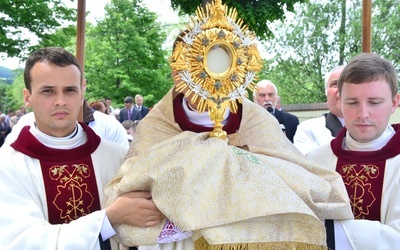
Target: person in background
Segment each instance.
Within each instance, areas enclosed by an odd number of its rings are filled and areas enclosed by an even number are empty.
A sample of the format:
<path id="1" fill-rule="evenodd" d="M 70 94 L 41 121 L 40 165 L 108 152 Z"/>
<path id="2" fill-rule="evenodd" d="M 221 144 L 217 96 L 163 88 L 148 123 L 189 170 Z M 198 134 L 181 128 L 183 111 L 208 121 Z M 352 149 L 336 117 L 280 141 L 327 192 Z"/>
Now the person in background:
<path id="1" fill-rule="evenodd" d="M 107 110 L 109 115 L 113 115 L 114 108 L 111 106 L 112 102 L 111 98 L 110 97 L 106 97 L 105 99 Z"/>
<path id="2" fill-rule="evenodd" d="M 119 121 L 119 117 L 120 109 L 119 108 L 115 108 L 113 111 L 112 116 L 114 118 L 118 121 Z"/>
<path id="3" fill-rule="evenodd" d="M 106 113 L 107 111 L 106 107 L 103 102 L 99 100 L 100 101 L 93 101 L 89 103 L 89 106 L 95 110 L 96 110 L 103 113 L 108 114 Z"/>
<path id="4" fill-rule="evenodd" d="M 148 114 L 149 110 L 149 108 L 143 105 L 143 96 L 139 94 L 138 93 L 135 97 L 135 108 L 139 110 L 140 110 L 142 117 L 142 119 Z"/>
<path id="5" fill-rule="evenodd" d="M 139 121 L 136 121 L 126 120 L 122 122 L 122 126 L 126 129 L 127 133 L 127 135 L 129 143 L 132 142 L 135 137 L 136 129 L 136 128 L 139 123 Z"/>
<path id="6" fill-rule="evenodd" d="M 332 243 L 335 243 L 336 249 L 400 249 L 400 149 L 399 145 L 400 137 L 400 123 L 393 126 L 389 124 L 390 115 L 394 113 L 399 104 L 398 83 L 398 78 L 396 70 L 392 63 L 376 54 L 370 53 L 362 53 L 352 58 L 344 68 L 338 80 L 338 87 L 345 126 L 331 143 L 323 145 L 307 154 L 309 158 L 318 162 L 329 169 L 335 170 L 341 175 L 347 190 L 355 220 L 344 220 L 331 222 Z"/>
<path id="7" fill-rule="evenodd" d="M 343 115 L 341 110 L 339 93 L 337 83 L 344 66 L 337 66 L 325 75 L 325 94 L 327 97 L 327 104 L 329 112 L 324 114 L 320 117 L 309 119 L 301 122 L 297 128 L 294 138 L 294 144 L 304 155 L 321 145 L 329 143 L 332 139 L 336 137 L 340 130 L 344 125 Z"/>
<path id="8" fill-rule="evenodd" d="M 14 116 L 15 114 L 14 110 L 10 109 L 9 109 L 7 113 L 5 119 L 5 121 L 9 127 L 10 124 L 10 118 Z"/>
<path id="9" fill-rule="evenodd" d="M 19 108 L 19 110 L 20 110 L 22 115 L 24 115 L 28 113 L 27 108 L 25 105 L 21 105 Z"/>
<path id="10" fill-rule="evenodd" d="M 124 105 L 125 107 L 120 110 L 119 115 L 119 122 L 121 123 L 126 120 L 133 120 L 131 121 L 141 120 L 142 118 L 142 116 L 141 111 L 135 108 L 134 107 L 133 103 L 133 99 L 131 96 L 127 96 L 124 100 Z"/>
<path id="11" fill-rule="evenodd" d="M 26 105 L 33 110 L 35 121 L 31 126 L 25 126 L 20 132 L 17 139 L 10 145 L 3 146 L 0 150 L 0 188 L 2 192 L 0 199 L 0 206 L 2 210 L 0 214 L 0 249 L 118 249 L 118 244 L 108 239 L 115 233 L 113 227 L 120 224 L 140 225 L 145 227 L 157 224 L 162 220 L 163 216 L 150 199 L 151 195 L 147 192 L 129 193 L 102 210 L 103 189 L 106 184 L 115 174 L 127 152 L 122 146 L 103 140 L 85 124 L 76 122 L 83 102 L 84 88 L 82 81 L 82 73 L 79 63 L 73 55 L 62 48 L 51 47 L 37 50 L 27 58 L 24 74 L 25 88 L 23 92 Z M 15 213 L 19 216 L 9 216 Z"/>
<path id="12" fill-rule="evenodd" d="M 14 125 L 18 123 L 18 122 L 22 116 L 23 115 L 21 111 L 21 110 L 18 109 L 18 111 L 17 109 L 14 116 L 10 118 L 10 129 L 12 129 Z"/>
<path id="13" fill-rule="evenodd" d="M 6 123 L 5 118 L 6 120 L 6 116 L 5 114 L 1 114 L 0 117 L 0 147 L 2 147 L 9 132 L 10 132 L 10 128 L 8 124 Z"/>
<path id="14" fill-rule="evenodd" d="M 278 94 L 277 99 L 277 103 L 275 108 L 280 111 L 282 111 L 281 104 L 281 98 Z"/>
<path id="15" fill-rule="evenodd" d="M 282 132 L 283 130 L 287 137 L 293 144 L 293 138 L 296 132 L 297 127 L 299 123 L 299 119 L 295 115 L 276 109 L 278 91 L 274 83 L 268 80 L 263 80 L 257 83 L 257 90 L 253 94 L 253 98 L 254 102 L 267 110 L 271 114 L 276 118 L 281 126 Z"/>

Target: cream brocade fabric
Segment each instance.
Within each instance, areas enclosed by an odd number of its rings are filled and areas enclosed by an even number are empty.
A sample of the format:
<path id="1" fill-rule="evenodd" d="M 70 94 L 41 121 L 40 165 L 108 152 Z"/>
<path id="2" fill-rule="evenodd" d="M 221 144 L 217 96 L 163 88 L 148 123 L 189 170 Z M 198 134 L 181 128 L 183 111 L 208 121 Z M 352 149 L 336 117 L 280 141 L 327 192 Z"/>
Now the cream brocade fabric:
<path id="1" fill-rule="evenodd" d="M 208 132 L 203 133 L 183 132 L 174 121 L 173 106 L 174 93 L 172 88 L 167 94 L 140 123 L 136 136 L 126 159 L 118 173 L 105 189 L 105 207 L 119 196 L 131 190 L 151 190 L 154 202 L 163 214 L 182 230 L 192 230 L 194 241 L 203 236 L 209 244 L 262 243 L 266 246 L 277 242 L 288 243 L 304 243 L 319 246 L 326 246 L 325 228 L 321 220 L 328 219 L 346 219 L 353 218 L 344 186 L 340 177 L 335 171 L 325 169 L 308 160 L 286 139 L 274 117 L 268 115 L 266 110 L 244 99 L 241 126 L 238 132 L 229 138 L 229 142 L 216 138 L 209 138 Z M 124 245 L 147 245 L 156 243 L 164 223 L 151 228 L 142 228 L 123 225 L 116 228 L 117 234 L 115 238 Z M 248 151 L 237 146 L 244 146 Z"/>

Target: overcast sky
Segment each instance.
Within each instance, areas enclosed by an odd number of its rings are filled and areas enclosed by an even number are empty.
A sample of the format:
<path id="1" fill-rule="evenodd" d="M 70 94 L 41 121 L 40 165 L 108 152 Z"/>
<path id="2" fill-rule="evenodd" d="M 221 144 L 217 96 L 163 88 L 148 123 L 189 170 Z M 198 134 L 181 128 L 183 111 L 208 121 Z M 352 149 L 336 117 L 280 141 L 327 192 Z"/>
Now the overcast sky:
<path id="1" fill-rule="evenodd" d="M 165 23 L 178 22 L 179 20 L 178 15 L 174 12 L 170 6 L 170 0 L 144 0 L 144 2 L 149 9 L 149 10 L 154 12 L 159 15 L 159 22 Z M 87 17 L 87 21 L 94 23 L 98 19 L 104 17 L 104 6 L 111 1 L 109 0 L 86 0 L 86 11 L 91 13 Z M 8 58 L 4 59 L 0 59 L 0 66 L 6 67 L 12 69 L 19 67 L 23 67 L 23 63 L 20 63 L 18 58 Z M 72 7 L 77 7 L 77 0 L 75 0 L 72 2 L 69 0 L 64 0 L 67 6 Z"/>

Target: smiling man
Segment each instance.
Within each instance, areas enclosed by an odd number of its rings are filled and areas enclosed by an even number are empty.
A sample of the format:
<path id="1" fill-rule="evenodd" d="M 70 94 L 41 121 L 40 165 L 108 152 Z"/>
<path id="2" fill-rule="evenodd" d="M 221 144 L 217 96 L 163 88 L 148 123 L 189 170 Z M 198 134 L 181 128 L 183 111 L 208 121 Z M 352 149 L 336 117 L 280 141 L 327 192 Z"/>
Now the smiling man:
<path id="1" fill-rule="evenodd" d="M 399 167 L 400 163 L 400 148 L 398 144 L 400 137 L 399 125 L 389 125 L 389 118 L 399 105 L 398 82 L 398 76 L 392 63 L 375 54 L 364 53 L 354 57 L 343 70 L 338 81 L 338 86 L 345 126 L 331 143 L 321 147 L 308 154 L 309 158 L 316 160 L 326 166 L 337 171 L 341 175 L 349 196 L 355 220 L 334 221 L 334 238 L 337 249 L 399 249 L 400 243 L 400 195 L 399 191 L 400 175 Z"/>

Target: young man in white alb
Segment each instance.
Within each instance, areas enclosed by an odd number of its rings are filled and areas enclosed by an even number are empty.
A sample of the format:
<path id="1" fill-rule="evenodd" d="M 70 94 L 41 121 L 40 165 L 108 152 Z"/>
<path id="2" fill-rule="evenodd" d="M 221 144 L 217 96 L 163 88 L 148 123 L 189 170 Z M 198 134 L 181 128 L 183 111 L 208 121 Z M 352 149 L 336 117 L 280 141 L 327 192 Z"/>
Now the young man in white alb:
<path id="1" fill-rule="evenodd" d="M 400 249 L 400 149 L 399 145 L 400 137 L 399 125 L 389 125 L 390 115 L 395 112 L 399 104 L 398 83 L 398 76 L 392 63 L 375 54 L 365 53 L 353 58 L 344 69 L 339 79 L 338 84 L 345 126 L 330 144 L 322 146 L 308 154 L 308 157 L 321 163 L 330 169 L 334 169 L 341 175 L 347 190 L 355 220 L 343 220 L 330 223 L 332 233 L 327 235 L 331 240 L 331 244 L 335 244 L 337 249 Z"/>

